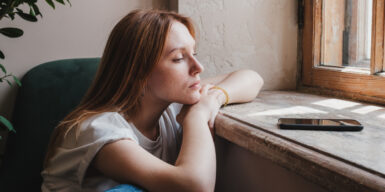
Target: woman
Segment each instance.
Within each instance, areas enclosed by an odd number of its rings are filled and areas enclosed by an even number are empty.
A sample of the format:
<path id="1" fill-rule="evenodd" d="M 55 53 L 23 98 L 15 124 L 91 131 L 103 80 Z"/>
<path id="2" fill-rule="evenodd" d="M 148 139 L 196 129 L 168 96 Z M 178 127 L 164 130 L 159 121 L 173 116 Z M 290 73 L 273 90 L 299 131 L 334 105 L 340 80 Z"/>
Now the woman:
<path id="1" fill-rule="evenodd" d="M 213 127 L 215 118 L 220 107 L 225 104 L 250 101 L 256 97 L 263 83 L 259 75 L 251 70 L 243 70 L 201 81 L 199 76 L 204 67 L 196 60 L 195 45 L 195 33 L 190 19 L 175 13 L 155 10 L 137 10 L 130 13 L 115 26 L 110 35 L 94 82 L 78 107 L 61 122 L 53 133 L 45 161 L 45 168 L 42 173 L 44 179 L 42 191 L 102 191 L 122 183 L 130 183 L 138 185 L 150 191 L 214 191 L 216 168 L 215 149 L 210 131 Z"/>

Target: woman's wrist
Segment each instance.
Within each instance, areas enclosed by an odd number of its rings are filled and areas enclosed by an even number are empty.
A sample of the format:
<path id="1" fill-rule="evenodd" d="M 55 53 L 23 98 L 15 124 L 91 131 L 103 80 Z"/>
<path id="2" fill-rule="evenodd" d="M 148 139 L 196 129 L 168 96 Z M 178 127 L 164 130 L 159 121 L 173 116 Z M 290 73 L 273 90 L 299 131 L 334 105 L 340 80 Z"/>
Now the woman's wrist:
<path id="1" fill-rule="evenodd" d="M 204 114 L 205 112 L 206 111 L 190 110 L 186 115 L 182 123 L 184 125 L 189 123 L 189 121 L 194 122 L 200 121 L 207 122 L 208 122 L 208 115 Z"/>
<path id="2" fill-rule="evenodd" d="M 229 96 L 226 90 L 220 87 L 216 86 L 212 87 L 214 88 L 210 88 L 214 91 L 218 93 L 218 94 L 217 98 L 221 106 L 226 106 L 228 104 L 229 100 Z"/>

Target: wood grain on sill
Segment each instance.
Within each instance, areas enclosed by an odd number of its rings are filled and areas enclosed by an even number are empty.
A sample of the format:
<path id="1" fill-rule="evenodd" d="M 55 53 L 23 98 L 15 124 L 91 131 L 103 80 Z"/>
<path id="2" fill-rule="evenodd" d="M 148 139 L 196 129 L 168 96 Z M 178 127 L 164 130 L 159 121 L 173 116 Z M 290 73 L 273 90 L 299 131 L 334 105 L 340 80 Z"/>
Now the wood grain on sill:
<path id="1" fill-rule="evenodd" d="M 385 145 L 385 130 L 380 127 L 385 124 L 383 119 L 376 119 L 378 116 L 385 119 L 385 109 L 379 106 L 370 106 L 365 104 L 294 92 L 283 92 L 274 91 L 270 92 L 262 92 L 254 102 L 225 107 L 218 116 L 216 122 L 216 134 L 232 142 L 295 172 L 309 180 L 333 191 L 385 191 Z M 335 118 L 348 117 L 357 119 L 366 126 L 362 132 L 344 132 L 290 131 L 278 129 L 276 124 L 279 117 L 302 117 Z M 336 107 L 328 109 L 327 103 L 340 102 L 345 108 L 336 109 Z M 358 110 L 368 111 L 370 107 L 372 109 L 368 117 Z M 358 115 L 353 114 L 358 112 Z"/>

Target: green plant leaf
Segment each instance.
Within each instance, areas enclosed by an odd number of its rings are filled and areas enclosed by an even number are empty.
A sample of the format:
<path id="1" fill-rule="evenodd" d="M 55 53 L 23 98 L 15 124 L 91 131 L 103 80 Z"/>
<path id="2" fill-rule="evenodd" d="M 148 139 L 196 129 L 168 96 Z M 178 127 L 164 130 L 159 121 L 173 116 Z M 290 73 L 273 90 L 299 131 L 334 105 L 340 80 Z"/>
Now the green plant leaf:
<path id="1" fill-rule="evenodd" d="M 8 83 L 11 88 L 12 86 L 12 84 L 9 80 L 5 79 L 7 83 Z"/>
<path id="2" fill-rule="evenodd" d="M 7 28 L 0 28 L 0 33 L 8 37 L 12 38 L 16 38 L 22 36 L 24 32 L 21 29 L 9 27 Z"/>
<path id="3" fill-rule="evenodd" d="M 71 0 L 66 0 L 69 4 L 72 8 L 72 5 L 70 1 Z"/>
<path id="4" fill-rule="evenodd" d="M 4 59 L 5 57 L 2 51 L 0 49 L 0 59 Z"/>
<path id="5" fill-rule="evenodd" d="M 55 6 L 53 1 L 51 0 L 46 0 L 47 3 L 54 9 L 55 9 Z"/>
<path id="6" fill-rule="evenodd" d="M 29 14 L 34 16 L 35 18 L 36 16 L 36 14 L 32 6 L 30 6 Z"/>
<path id="7" fill-rule="evenodd" d="M 36 22 L 37 20 L 36 16 L 35 16 L 28 14 L 24 13 L 22 10 L 17 8 L 17 10 L 16 14 L 18 15 L 25 20 L 32 22 Z"/>
<path id="8" fill-rule="evenodd" d="M 12 19 L 10 20 L 14 20 L 15 17 L 13 16 L 16 14 L 12 13 L 8 13 L 8 16 Z"/>
<path id="9" fill-rule="evenodd" d="M 42 17 L 43 16 L 40 11 L 37 5 L 36 4 L 32 4 L 33 9 L 36 15 L 40 15 Z"/>
<path id="10" fill-rule="evenodd" d="M 6 126 L 9 131 L 13 131 L 15 134 L 16 132 L 11 123 L 4 117 L 0 115 L 0 122 L 4 125 Z"/>
<path id="11" fill-rule="evenodd" d="M 4 73 L 5 75 L 7 72 L 5 68 L 2 64 L 0 64 L 0 68 Z"/>
<path id="12" fill-rule="evenodd" d="M 20 88 L 22 85 L 20 81 L 16 76 L 12 75 L 14 80 L 17 84 Z"/>
<path id="13" fill-rule="evenodd" d="M 64 5 L 65 5 L 65 4 L 63 0 L 56 0 L 56 2 L 58 2 Z"/>

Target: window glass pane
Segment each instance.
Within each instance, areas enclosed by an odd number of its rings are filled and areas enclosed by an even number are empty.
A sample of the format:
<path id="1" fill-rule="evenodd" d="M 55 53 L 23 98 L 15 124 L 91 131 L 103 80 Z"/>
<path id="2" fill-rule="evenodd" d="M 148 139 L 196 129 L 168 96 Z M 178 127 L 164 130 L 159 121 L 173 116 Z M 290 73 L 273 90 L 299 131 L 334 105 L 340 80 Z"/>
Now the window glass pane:
<path id="1" fill-rule="evenodd" d="M 371 42 L 372 9 L 372 0 L 323 0 L 322 9 L 322 25 L 321 48 L 321 65 L 334 66 L 339 66 L 341 67 L 346 66 L 366 68 L 370 68 Z"/>

